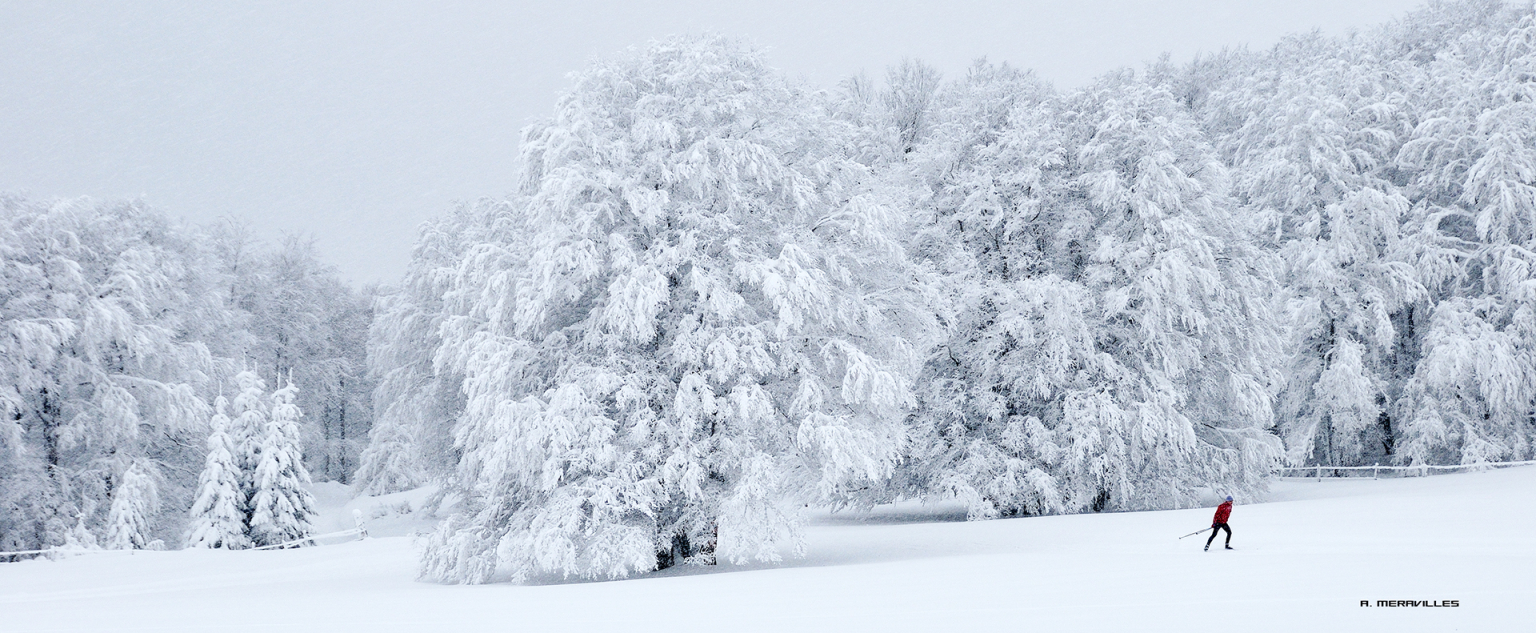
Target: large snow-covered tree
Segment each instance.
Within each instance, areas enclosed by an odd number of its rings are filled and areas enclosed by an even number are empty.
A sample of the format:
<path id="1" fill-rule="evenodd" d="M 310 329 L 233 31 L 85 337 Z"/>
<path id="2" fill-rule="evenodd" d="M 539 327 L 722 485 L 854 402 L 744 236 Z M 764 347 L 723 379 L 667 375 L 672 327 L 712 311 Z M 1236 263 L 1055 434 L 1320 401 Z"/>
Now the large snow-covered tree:
<path id="1" fill-rule="evenodd" d="M 910 454 L 893 480 L 889 496 L 946 496 L 965 501 L 972 518 L 1067 511 L 1067 501 L 1051 465 L 1040 460 L 1030 441 L 1047 441 L 1050 430 L 1020 426 L 1028 420 L 1053 417 L 1030 408 L 1050 409 L 1066 385 L 1050 383 L 1072 364 L 1066 349 L 1074 344 L 1094 358 L 1081 289 L 1048 271 L 1063 241 L 1056 238 L 1071 210 L 1051 200 L 1068 185 L 1061 168 L 1067 152 L 1053 107 L 1057 104 L 1050 88 L 1027 73 L 1002 66 L 979 64 L 940 94 L 932 140 L 918 149 L 905 172 L 896 171 L 889 195 L 895 200 L 916 200 L 910 212 L 920 220 L 909 250 L 942 278 L 946 296 L 939 311 L 949 336 L 934 347 L 917 384 L 920 405 Z M 1092 380 L 1084 373 L 1077 382 L 1086 387 Z"/>
<path id="2" fill-rule="evenodd" d="M 1280 344 L 1269 298 L 1273 288 L 1269 260 L 1254 247 L 1227 194 L 1226 171 L 1192 119 L 1168 92 L 1127 76 L 1105 80 L 1075 97 L 1066 109 L 1076 113 L 1074 193 L 1085 198 L 1092 228 L 1086 232 L 1085 249 L 1068 270 L 1092 292 L 1097 304 L 1093 331 L 1099 349 L 1135 377 L 1122 389 L 1108 390 L 1126 416 L 1128 461 L 1122 468 L 1133 486 L 1117 499 L 1110 491 L 1111 507 L 1163 507 L 1193 502 L 1195 488 L 1210 485 L 1248 492 L 1261 487 L 1275 465 L 1280 445 L 1268 432 L 1274 421 L 1272 393 L 1278 377 L 1270 361 Z"/>
<path id="3" fill-rule="evenodd" d="M 952 496 L 967 502 L 972 518 L 1071 511 L 1176 507 L 1195 502 L 1200 490 L 1212 486 L 1235 492 L 1258 492 L 1279 456 L 1279 441 L 1267 432 L 1273 424 L 1272 396 L 1278 374 L 1267 361 L 1280 347 L 1269 296 L 1273 287 L 1267 256 L 1252 245 L 1227 196 L 1225 171 L 1190 116 L 1169 93 L 1127 73 L 1109 77 L 1075 95 L 1058 97 L 1004 68 L 977 67 L 954 92 L 956 122 L 941 124 L 929 173 L 931 226 L 919 251 L 941 259 L 958 309 L 949 340 L 931 354 L 921 381 L 921 435 L 901 486 L 921 494 Z M 954 246 L 970 259 L 953 262 Z M 1014 95 L 1012 102 L 995 99 L 997 92 Z"/>
<path id="4" fill-rule="evenodd" d="M 580 75 L 551 118 L 523 134 L 523 191 L 498 221 L 527 248 L 472 247 L 461 262 L 457 316 L 444 326 L 446 359 L 463 372 L 467 405 L 454 438 L 463 454 L 458 477 L 465 510 L 439 530 L 424 556 L 423 575 L 440 581 L 485 581 L 502 568 L 518 579 L 541 573 L 613 578 L 685 560 L 776 560 L 780 547 L 799 548 L 797 509 L 806 502 L 844 502 L 856 488 L 882 482 L 902 454 L 912 352 L 905 334 L 922 312 L 911 308 L 912 273 L 888 235 L 892 218 L 861 192 L 868 171 L 839 152 L 848 134 L 827 116 L 820 102 L 764 66 L 761 54 L 719 38 L 662 41 L 627 57 L 600 62 Z"/>

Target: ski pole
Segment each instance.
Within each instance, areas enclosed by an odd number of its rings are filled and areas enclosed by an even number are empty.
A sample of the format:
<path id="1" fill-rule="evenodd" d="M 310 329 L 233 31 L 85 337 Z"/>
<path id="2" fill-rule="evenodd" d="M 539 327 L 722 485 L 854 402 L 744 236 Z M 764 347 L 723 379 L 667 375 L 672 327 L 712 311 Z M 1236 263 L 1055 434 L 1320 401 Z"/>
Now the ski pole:
<path id="1" fill-rule="evenodd" d="M 1186 537 L 1196 535 L 1212 529 L 1211 526 L 1193 533 L 1187 534 L 1183 536 L 1179 537 L 1179 539 L 1186 538 Z"/>

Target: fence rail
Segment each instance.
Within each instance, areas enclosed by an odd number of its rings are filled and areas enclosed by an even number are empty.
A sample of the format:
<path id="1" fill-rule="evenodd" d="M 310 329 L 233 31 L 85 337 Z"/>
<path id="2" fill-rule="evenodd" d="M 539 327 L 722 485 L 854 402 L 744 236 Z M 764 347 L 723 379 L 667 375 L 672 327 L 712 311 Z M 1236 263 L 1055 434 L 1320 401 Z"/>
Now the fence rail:
<path id="1" fill-rule="evenodd" d="M 248 551 L 255 551 L 271 549 L 283 548 L 294 545 L 308 543 L 316 539 L 340 536 L 359 534 L 366 536 L 365 531 L 361 528 L 353 529 L 311 536 L 283 543 L 251 548 Z"/>
<path id="2" fill-rule="evenodd" d="M 1536 460 L 1508 462 L 1481 462 L 1469 464 L 1449 465 L 1427 465 L 1401 466 L 1380 465 L 1364 466 L 1311 466 L 1279 468 L 1276 475 L 1284 477 L 1287 472 L 1301 473 L 1297 478 L 1314 478 L 1320 481 L 1326 473 L 1333 477 L 1338 477 L 1337 471 L 1355 472 L 1360 471 L 1372 471 L 1372 478 L 1379 478 L 1381 472 L 1399 472 L 1423 476 L 1432 470 L 1483 470 L 1504 467 L 1530 465 L 1536 465 Z"/>

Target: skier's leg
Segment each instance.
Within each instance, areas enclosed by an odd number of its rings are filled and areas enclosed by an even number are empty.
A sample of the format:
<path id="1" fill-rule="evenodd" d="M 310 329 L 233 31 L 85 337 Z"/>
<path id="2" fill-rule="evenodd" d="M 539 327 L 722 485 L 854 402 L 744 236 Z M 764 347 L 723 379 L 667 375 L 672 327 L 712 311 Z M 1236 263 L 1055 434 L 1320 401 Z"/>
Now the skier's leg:
<path id="1" fill-rule="evenodd" d="M 1215 526 L 1213 526 L 1207 542 L 1206 545 L 1207 550 L 1211 544 L 1219 531 L 1219 529 Z"/>
<path id="2" fill-rule="evenodd" d="M 1226 530 L 1226 535 L 1225 546 L 1230 548 L 1230 544 L 1232 537 L 1232 530 L 1228 524 L 1222 524 L 1222 529 Z"/>

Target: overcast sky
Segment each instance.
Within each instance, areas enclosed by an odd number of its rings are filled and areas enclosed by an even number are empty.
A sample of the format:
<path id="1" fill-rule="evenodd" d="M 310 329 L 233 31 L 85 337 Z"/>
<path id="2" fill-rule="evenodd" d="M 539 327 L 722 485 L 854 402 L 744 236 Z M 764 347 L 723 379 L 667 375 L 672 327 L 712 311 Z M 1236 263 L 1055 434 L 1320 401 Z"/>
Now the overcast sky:
<path id="1" fill-rule="evenodd" d="M 0 0 L 0 190 L 45 198 L 86 195 L 107 199 L 139 197 L 172 215 L 203 223 L 227 215 L 247 220 L 269 239 L 286 232 L 313 235 L 322 253 L 354 282 L 395 281 L 403 270 L 417 225 L 459 201 L 508 191 L 520 127 L 550 112 L 568 74 L 592 59 L 674 33 L 714 32 L 745 37 L 768 49 L 771 64 L 824 87 L 862 70 L 875 76 L 904 57 L 923 59 L 954 77 L 979 55 L 1033 70 L 1062 88 L 1072 88 L 1116 67 L 1141 65 L 1167 50 L 1179 61 L 1232 44 L 1265 48 L 1286 34 L 1317 28 L 1334 35 L 1383 23 L 1421 4 L 1419 0 L 934 1 L 661 2 L 568 0 L 561 2 L 207 2 L 199 1 L 89 2 Z"/>

